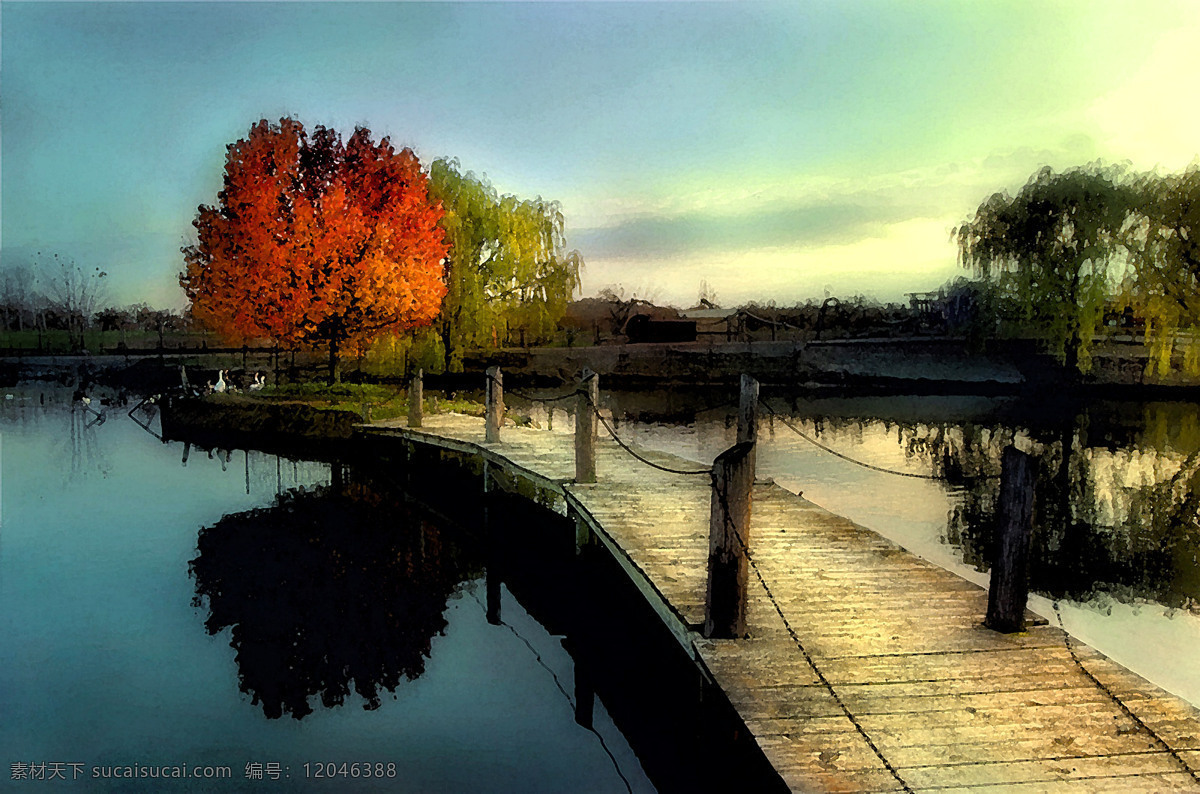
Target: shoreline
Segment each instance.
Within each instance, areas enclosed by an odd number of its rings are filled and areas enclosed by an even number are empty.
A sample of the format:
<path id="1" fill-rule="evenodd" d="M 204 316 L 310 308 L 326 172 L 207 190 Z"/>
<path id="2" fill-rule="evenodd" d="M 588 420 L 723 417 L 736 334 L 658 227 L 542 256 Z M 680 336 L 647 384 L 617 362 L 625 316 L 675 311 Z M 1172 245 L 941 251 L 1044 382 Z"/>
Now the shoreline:
<path id="1" fill-rule="evenodd" d="M 1021 340 L 994 342 L 982 350 L 973 350 L 962 340 L 934 337 L 899 339 L 841 339 L 812 342 L 705 342 L 622 344 L 581 347 L 510 348 L 470 352 L 463 358 L 463 373 L 425 373 L 427 388 L 473 389 L 479 372 L 497 365 L 513 385 L 550 388 L 573 383 L 584 368 L 599 374 L 608 388 L 630 390 L 729 385 L 747 373 L 762 383 L 815 393 L 849 395 L 949 395 L 1012 396 L 1072 393 L 1085 398 L 1200 400 L 1200 379 L 1175 370 L 1166 377 L 1148 377 L 1145 372 L 1148 355 L 1142 346 L 1111 341 L 1094 349 L 1091 371 L 1073 379 L 1052 356 L 1038 352 L 1032 342 Z M 240 352 L 167 350 L 136 356 L 120 354 L 0 357 L 0 387 L 24 380 L 56 380 L 65 384 L 86 374 L 97 381 L 144 393 L 164 392 L 178 385 L 181 364 L 198 373 L 191 379 L 197 383 L 210 369 L 263 370 L 262 358 L 273 353 L 268 349 L 251 351 L 252 363 Z M 317 366 L 308 360 L 298 369 L 281 366 L 274 376 L 294 381 L 321 380 Z M 346 365 L 345 380 L 405 385 L 407 377 L 400 375 L 371 375 L 350 370 Z"/>

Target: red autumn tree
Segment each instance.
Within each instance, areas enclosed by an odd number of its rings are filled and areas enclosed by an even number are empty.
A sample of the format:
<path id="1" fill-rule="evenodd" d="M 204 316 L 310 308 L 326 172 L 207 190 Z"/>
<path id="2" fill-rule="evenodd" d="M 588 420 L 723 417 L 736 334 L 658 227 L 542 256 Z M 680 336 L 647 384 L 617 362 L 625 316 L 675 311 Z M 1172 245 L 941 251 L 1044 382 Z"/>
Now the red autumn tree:
<path id="1" fill-rule="evenodd" d="M 369 130 L 360 127 L 343 143 L 340 134 L 318 125 L 309 137 L 299 121 L 284 118 L 277 125 L 259 120 L 246 138 L 228 146 L 223 185 L 216 206 L 200 206 L 194 223 L 198 237 L 197 244 L 183 248 L 186 270 L 179 279 L 199 320 L 227 339 L 268 337 L 280 343 L 328 346 L 331 383 L 339 379 L 339 352 L 348 347 L 361 347 L 382 334 L 429 325 L 438 314 L 446 288 L 443 277 L 447 247 L 441 227 L 442 206 L 429 198 L 426 177 L 410 148 L 396 152 L 386 137 L 374 144 Z"/>

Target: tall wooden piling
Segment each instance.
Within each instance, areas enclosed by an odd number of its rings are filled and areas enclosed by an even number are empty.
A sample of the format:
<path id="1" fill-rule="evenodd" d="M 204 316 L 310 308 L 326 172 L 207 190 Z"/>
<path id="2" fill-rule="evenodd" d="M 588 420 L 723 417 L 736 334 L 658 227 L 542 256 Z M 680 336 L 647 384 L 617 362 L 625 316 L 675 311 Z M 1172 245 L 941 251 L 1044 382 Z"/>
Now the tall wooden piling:
<path id="1" fill-rule="evenodd" d="M 596 483 L 596 440 L 598 425 L 596 410 L 599 398 L 598 375 L 585 367 L 581 375 L 577 400 L 575 434 L 575 482 L 580 483 Z"/>
<path id="2" fill-rule="evenodd" d="M 725 451 L 714 460 L 712 472 L 712 490 L 710 512 L 710 535 L 704 636 L 715 638 L 740 638 L 746 635 L 746 605 L 749 564 L 748 551 L 751 510 L 751 489 L 753 482 L 753 463 L 754 443 L 742 442 Z"/>
<path id="3" fill-rule="evenodd" d="M 759 384 L 755 378 L 743 373 L 740 380 L 739 405 L 736 443 L 740 444 L 745 442 L 756 443 L 757 437 L 757 428 Z"/>
<path id="4" fill-rule="evenodd" d="M 423 369 L 417 369 L 410 382 L 408 397 L 408 427 L 419 428 L 423 425 Z"/>
<path id="5" fill-rule="evenodd" d="M 504 413 L 502 378 L 502 373 L 499 367 L 491 367 L 486 370 L 487 381 L 486 396 L 485 442 L 496 443 L 500 441 L 500 429 Z"/>
<path id="6" fill-rule="evenodd" d="M 988 627 L 1000 632 L 1011 633 L 1023 631 L 1028 592 L 1027 568 L 1029 539 L 1031 531 L 1034 489 L 1029 455 L 1010 446 L 1004 450 L 1002 461 L 1000 493 L 996 531 L 996 551 L 991 572 L 986 623 Z"/>
<path id="7" fill-rule="evenodd" d="M 737 433 L 736 440 L 738 444 L 745 443 L 756 444 L 758 429 L 758 412 L 759 384 L 756 379 L 746 374 L 742 374 L 740 379 L 739 404 L 737 419 Z M 756 451 L 752 449 L 749 456 L 750 476 L 752 482 L 754 478 L 756 466 Z"/>

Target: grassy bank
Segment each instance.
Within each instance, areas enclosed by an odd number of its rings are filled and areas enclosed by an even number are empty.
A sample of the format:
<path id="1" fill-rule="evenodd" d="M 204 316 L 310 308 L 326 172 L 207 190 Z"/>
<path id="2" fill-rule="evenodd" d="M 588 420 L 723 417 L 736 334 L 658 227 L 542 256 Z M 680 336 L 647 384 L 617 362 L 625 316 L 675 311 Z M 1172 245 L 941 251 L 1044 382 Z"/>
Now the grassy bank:
<path id="1" fill-rule="evenodd" d="M 313 382 L 305 382 L 264 388 L 260 391 L 233 395 L 214 395 L 213 400 L 253 400 L 282 404 L 302 404 L 315 409 L 354 412 L 367 421 L 408 417 L 408 391 L 383 385 L 351 383 L 329 384 Z M 430 414 L 453 412 L 481 416 L 484 412 L 484 404 L 455 396 L 441 396 L 435 393 L 425 393 L 423 401 L 423 413 Z"/>

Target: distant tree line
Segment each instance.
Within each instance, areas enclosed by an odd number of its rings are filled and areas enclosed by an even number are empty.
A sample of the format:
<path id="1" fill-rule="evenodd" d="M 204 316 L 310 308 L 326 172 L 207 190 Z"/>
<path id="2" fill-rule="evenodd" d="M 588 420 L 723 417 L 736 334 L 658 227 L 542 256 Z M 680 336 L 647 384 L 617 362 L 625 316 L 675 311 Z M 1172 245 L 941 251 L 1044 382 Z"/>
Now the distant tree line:
<path id="1" fill-rule="evenodd" d="M 190 325 L 189 318 L 179 312 L 154 308 L 144 303 L 122 307 L 110 305 L 107 290 L 107 273 L 97 267 L 85 268 L 66 256 L 38 253 L 27 261 L 0 266 L 0 329 L 7 334 L 21 334 L 40 339 L 51 332 L 66 337 L 68 349 L 79 350 L 85 347 L 85 334 L 91 332 L 121 332 L 121 342 L 130 331 L 154 332 L 162 345 L 165 334 L 187 331 Z"/>

